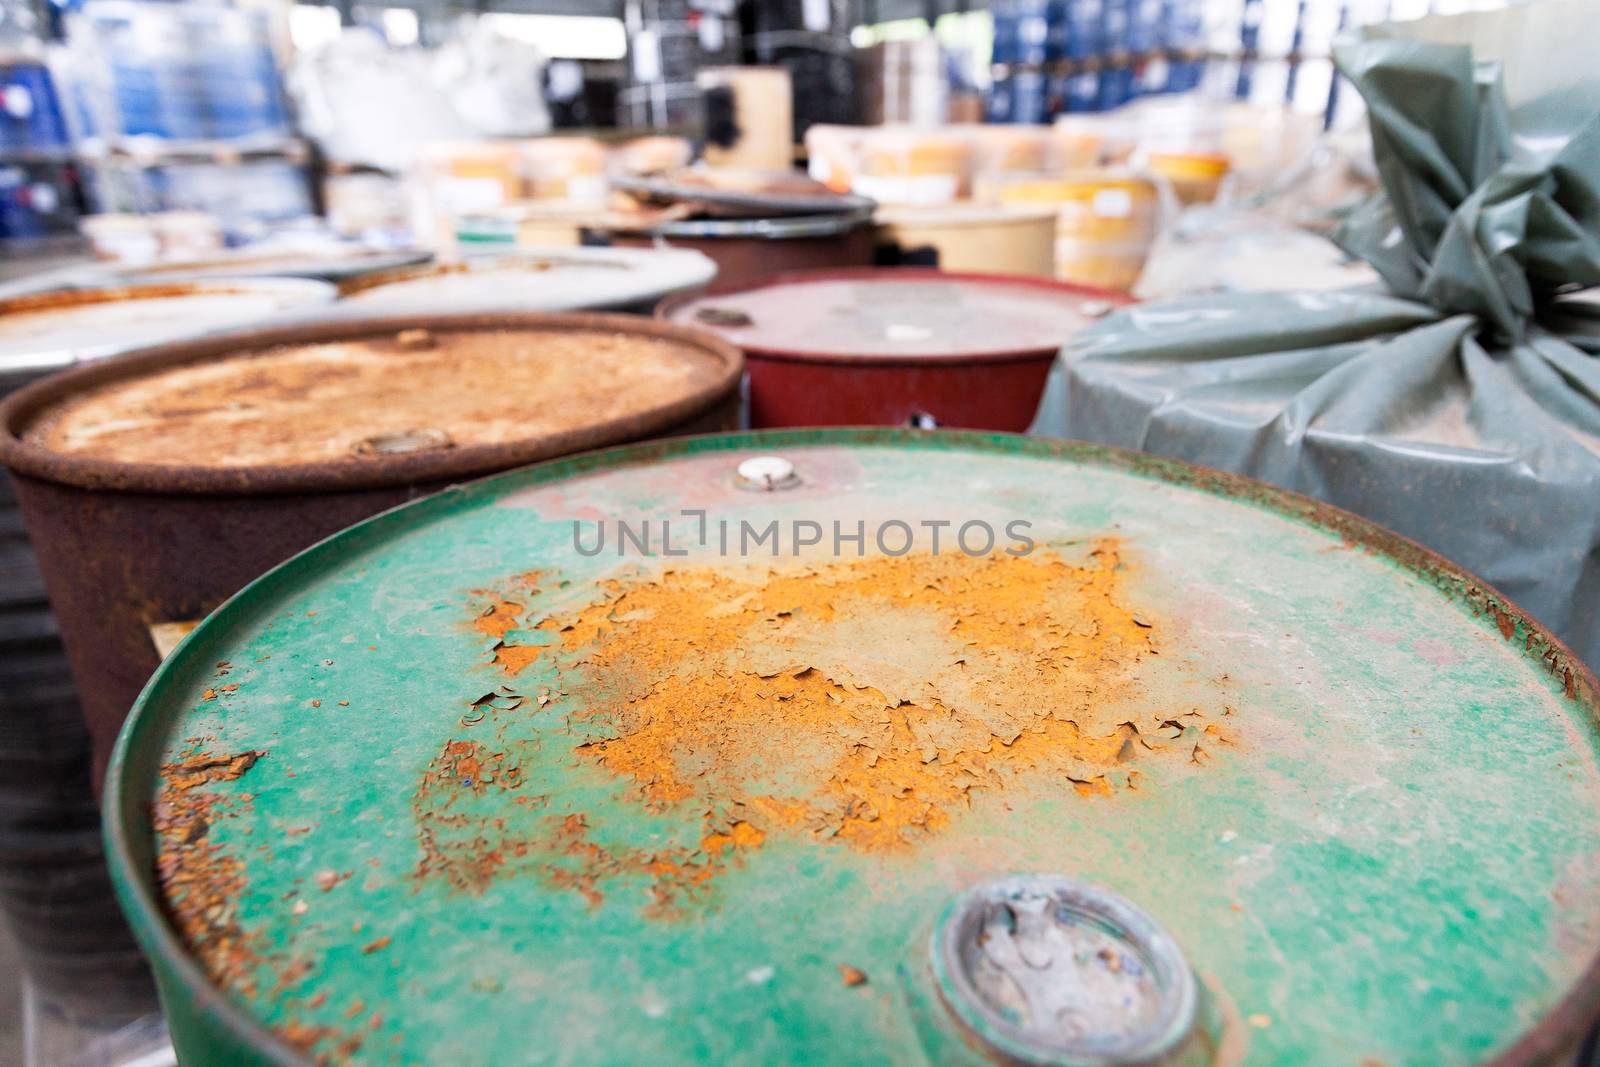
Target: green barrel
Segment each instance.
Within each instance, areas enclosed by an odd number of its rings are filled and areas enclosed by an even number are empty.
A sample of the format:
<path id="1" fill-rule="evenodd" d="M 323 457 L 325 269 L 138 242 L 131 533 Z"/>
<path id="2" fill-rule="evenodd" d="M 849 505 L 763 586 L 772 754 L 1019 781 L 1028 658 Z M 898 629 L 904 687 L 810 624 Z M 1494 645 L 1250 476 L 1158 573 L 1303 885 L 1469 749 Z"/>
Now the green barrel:
<path id="1" fill-rule="evenodd" d="M 1417 546 L 1329 507 L 1243 479 L 1103 448 L 1006 436 L 839 430 L 686 438 L 564 459 L 453 489 L 354 526 L 259 579 L 196 629 L 149 684 L 122 735 L 107 791 L 109 841 L 119 893 L 151 958 L 183 1063 L 580 1064 L 1331 1064 L 1347 1066 L 1570 1063 L 1600 1011 L 1600 802 L 1595 677 L 1504 597 Z"/>

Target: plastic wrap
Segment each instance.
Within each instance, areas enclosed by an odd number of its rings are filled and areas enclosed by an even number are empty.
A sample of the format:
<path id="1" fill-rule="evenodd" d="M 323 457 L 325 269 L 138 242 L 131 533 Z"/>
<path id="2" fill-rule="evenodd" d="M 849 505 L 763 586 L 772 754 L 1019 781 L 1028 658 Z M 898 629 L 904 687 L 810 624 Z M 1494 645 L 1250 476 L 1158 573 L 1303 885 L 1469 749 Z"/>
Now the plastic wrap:
<path id="1" fill-rule="evenodd" d="M 1600 308 L 1569 293 L 1600 284 L 1600 120 L 1593 103 L 1571 111 L 1564 136 L 1519 139 L 1508 118 L 1495 71 L 1458 46 L 1382 40 L 1340 52 L 1341 66 L 1367 101 L 1383 191 L 1349 218 L 1335 236 L 1341 246 L 1370 263 L 1388 285 L 1338 292 L 1233 293 L 1135 307 L 1106 318 L 1068 352 L 1064 433 L 1246 473 L 1336 503 L 1398 530 L 1480 574 L 1547 624 L 1591 664 L 1600 663 Z"/>

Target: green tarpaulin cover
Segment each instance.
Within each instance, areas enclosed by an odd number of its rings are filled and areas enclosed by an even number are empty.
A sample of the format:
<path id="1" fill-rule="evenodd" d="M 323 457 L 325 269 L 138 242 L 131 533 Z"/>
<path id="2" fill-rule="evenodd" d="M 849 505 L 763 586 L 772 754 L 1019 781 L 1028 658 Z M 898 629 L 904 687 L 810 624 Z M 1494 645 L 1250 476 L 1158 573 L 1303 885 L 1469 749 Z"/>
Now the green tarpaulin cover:
<path id="1" fill-rule="evenodd" d="M 1066 435 L 1172 456 L 1251 475 L 1315 496 L 1381 522 L 1475 571 L 1547 624 L 1592 666 L 1600 665 L 1600 301 L 1576 293 L 1600 284 L 1600 100 L 1590 102 L 1558 137 L 1546 125 L 1521 137 L 1505 105 L 1497 70 L 1459 46 L 1388 40 L 1341 48 L 1339 65 L 1366 99 L 1383 190 L 1345 222 L 1335 240 L 1381 273 L 1385 287 L 1334 292 L 1233 294 L 1135 306 L 1106 319 L 1066 352 Z"/>

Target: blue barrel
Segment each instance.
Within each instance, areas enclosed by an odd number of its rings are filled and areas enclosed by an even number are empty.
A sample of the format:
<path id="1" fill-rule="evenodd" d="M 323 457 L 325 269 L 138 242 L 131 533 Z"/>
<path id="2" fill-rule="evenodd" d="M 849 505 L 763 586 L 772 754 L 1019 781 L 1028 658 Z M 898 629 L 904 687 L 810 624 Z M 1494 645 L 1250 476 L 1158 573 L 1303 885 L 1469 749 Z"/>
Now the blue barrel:
<path id="1" fill-rule="evenodd" d="M 1067 15 L 1067 37 L 1066 48 L 1069 59 L 1088 59 L 1104 52 L 1103 0 L 1069 0 Z"/>
<path id="2" fill-rule="evenodd" d="M 29 162 L 0 166 L 0 239 L 35 239 L 70 235 L 76 232 L 80 199 L 75 171 L 70 164 L 50 162 Z"/>
<path id="3" fill-rule="evenodd" d="M 1135 95 L 1135 76 L 1134 69 L 1126 64 L 1113 67 L 1102 68 L 1098 75 L 1098 109 L 1103 111 L 1113 109 L 1131 101 Z"/>
<path id="4" fill-rule="evenodd" d="M 1070 21 L 1068 16 L 1069 0 L 1048 0 L 1045 9 L 1047 28 L 1046 53 L 1048 61 L 1058 61 L 1070 57 L 1069 43 L 1070 39 Z"/>
<path id="5" fill-rule="evenodd" d="M 992 50 L 991 55 L 993 63 L 1011 65 L 1019 62 L 1020 48 L 1017 4 L 1012 0 L 995 0 L 991 5 L 992 33 Z"/>
<path id="6" fill-rule="evenodd" d="M 1012 122 L 1014 113 L 1013 92 L 1013 76 L 1008 74 L 998 76 L 993 80 L 987 95 L 985 105 L 985 118 L 987 122 L 1000 124 Z"/>
<path id="7" fill-rule="evenodd" d="M 1016 9 L 1016 62 L 1023 64 L 1042 64 L 1053 58 L 1050 54 L 1049 0 L 1019 0 Z"/>
<path id="8" fill-rule="evenodd" d="M 1067 111 L 1071 113 L 1093 112 L 1099 110 L 1100 92 L 1098 74 L 1093 71 L 1084 71 L 1069 76 L 1065 102 Z"/>
<path id="9" fill-rule="evenodd" d="M 48 69 L 40 61 L 25 60 L 14 62 L 0 62 L 0 153 L 19 153 L 63 150 L 70 147 L 70 140 L 57 95 Z"/>
<path id="10" fill-rule="evenodd" d="M 1012 122 L 1022 124 L 1040 124 L 1048 121 L 1050 117 L 1049 96 L 1049 76 L 1041 69 L 1024 69 L 1016 72 L 1012 77 Z"/>
<path id="11" fill-rule="evenodd" d="M 1130 13 L 1127 38 L 1128 50 L 1136 54 L 1145 54 L 1162 46 L 1162 23 L 1168 7 L 1162 0 L 1130 0 Z"/>
<path id="12" fill-rule="evenodd" d="M 1130 0 L 1103 0 L 1102 23 L 1101 54 L 1117 54 L 1129 51 L 1129 40 L 1131 24 L 1130 9 Z"/>

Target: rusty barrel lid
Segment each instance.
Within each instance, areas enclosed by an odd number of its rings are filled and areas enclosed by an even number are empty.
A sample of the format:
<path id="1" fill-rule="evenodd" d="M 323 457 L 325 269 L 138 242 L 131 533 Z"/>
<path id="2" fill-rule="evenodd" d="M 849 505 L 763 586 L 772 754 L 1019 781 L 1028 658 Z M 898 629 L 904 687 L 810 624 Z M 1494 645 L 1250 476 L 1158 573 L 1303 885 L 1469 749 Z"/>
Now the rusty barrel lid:
<path id="1" fill-rule="evenodd" d="M 717 286 L 664 301 L 656 311 L 659 318 L 716 331 L 755 358 L 800 362 L 899 365 L 1004 362 L 1053 356 L 1066 341 L 1113 307 L 1130 302 L 1126 295 L 1037 277 L 949 272 L 919 268 L 859 268 L 781 273 L 737 285 Z"/>
<path id="2" fill-rule="evenodd" d="M 1538 1063 L 1580 1040 L 1600 1004 L 1600 734 L 1594 675 L 1507 599 L 1418 546 L 1330 507 L 1244 479 L 1111 449 L 1002 435 L 813 430 L 679 439 L 560 460 L 450 490 L 354 527 L 263 577 L 199 626 L 149 684 L 120 740 L 106 797 L 118 891 L 155 963 L 180 1053 L 194 1062 L 607 1063 Z"/>
<path id="3" fill-rule="evenodd" d="M 73 369 L 29 385 L 0 402 L 0 463 L 31 477 L 90 489 L 184 494 L 322 491 L 443 482 L 668 431 L 730 402 L 744 365 L 738 349 L 709 334 L 629 315 L 521 313 L 395 317 L 293 324 L 164 346 Z"/>
<path id="4" fill-rule="evenodd" d="M 652 304 L 665 296 L 707 284 L 716 274 L 716 265 L 706 256 L 688 249 L 628 249 L 564 247 L 475 255 L 454 263 L 439 263 L 371 273 L 345 281 L 340 288 L 343 297 L 333 313 L 344 316 L 403 311 L 442 312 L 507 310 L 528 311 L 559 311 L 621 308 Z"/>
<path id="5" fill-rule="evenodd" d="M 0 372 L 39 371 L 126 352 L 141 347 L 243 325 L 253 325 L 284 313 L 333 300 L 337 290 L 324 283 L 307 279 L 267 278 L 251 280 L 192 281 L 79 287 L 31 293 L 0 299 Z"/>

